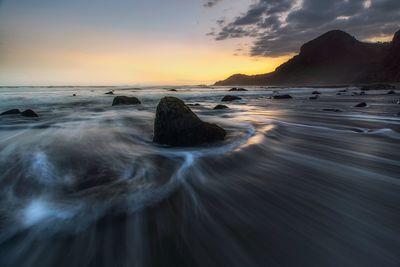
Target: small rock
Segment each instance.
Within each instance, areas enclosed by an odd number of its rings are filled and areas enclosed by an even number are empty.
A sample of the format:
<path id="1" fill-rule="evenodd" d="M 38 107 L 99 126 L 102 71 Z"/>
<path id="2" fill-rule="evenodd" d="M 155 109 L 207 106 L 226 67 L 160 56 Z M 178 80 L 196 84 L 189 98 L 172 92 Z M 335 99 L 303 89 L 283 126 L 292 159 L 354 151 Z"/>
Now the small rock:
<path id="1" fill-rule="evenodd" d="M 201 144 L 208 143 L 224 139 L 226 133 L 224 129 L 215 124 L 204 122 L 198 118 L 182 100 L 174 97 L 163 97 L 160 101 L 157 107 L 156 116 L 154 126 L 154 135 L 153 142 L 166 145 L 184 147 L 189 146 L 193 146 Z"/>
<path id="2" fill-rule="evenodd" d="M 21 113 L 22 116 L 27 117 L 38 117 L 38 116 L 33 110 L 29 109 L 26 110 Z"/>
<path id="3" fill-rule="evenodd" d="M 391 90 L 386 93 L 388 94 L 395 94 L 395 91 L 393 90 Z"/>
<path id="4" fill-rule="evenodd" d="M 366 95 L 366 94 L 363 90 L 362 93 L 361 91 L 359 95 Z"/>
<path id="5" fill-rule="evenodd" d="M 321 94 L 321 93 L 317 91 L 313 91 L 312 94 L 317 95 Z"/>
<path id="6" fill-rule="evenodd" d="M 130 105 L 141 104 L 140 100 L 138 98 L 134 97 L 120 96 L 118 96 L 113 99 L 113 101 L 112 106 L 119 105 Z"/>
<path id="7" fill-rule="evenodd" d="M 315 100 L 319 98 L 319 95 L 316 95 L 308 98 L 311 100 Z"/>
<path id="8" fill-rule="evenodd" d="M 239 100 L 243 99 L 237 96 L 227 95 L 223 97 L 221 101 L 225 102 L 237 100 Z"/>
<path id="9" fill-rule="evenodd" d="M 276 95 L 272 97 L 275 99 L 290 99 L 293 97 L 288 94 L 283 94 L 285 95 Z"/>
<path id="10" fill-rule="evenodd" d="M 334 112 L 342 112 L 342 110 L 338 109 L 329 108 L 325 108 L 324 110 L 323 108 L 323 111 Z"/>
<path id="11" fill-rule="evenodd" d="M 108 95 L 114 95 L 114 92 L 112 91 L 110 91 L 104 94 Z"/>
<path id="12" fill-rule="evenodd" d="M 170 89 L 167 91 L 176 92 L 178 91 L 175 89 Z"/>
<path id="13" fill-rule="evenodd" d="M 228 91 L 249 91 L 247 89 L 243 88 L 233 88 Z"/>
<path id="14" fill-rule="evenodd" d="M 360 103 L 354 106 L 357 107 L 366 107 L 367 106 L 366 102 L 362 102 Z"/>
<path id="15" fill-rule="evenodd" d="M 75 97 L 77 95 L 75 94 L 71 95 Z"/>
<path id="16" fill-rule="evenodd" d="M 19 109 L 10 109 L 12 110 L 8 110 L 0 114 L 1 115 L 12 115 L 19 114 L 21 113 Z"/>
<path id="17" fill-rule="evenodd" d="M 344 90 L 339 90 L 339 93 L 343 93 L 347 92 L 347 89 L 342 89 Z"/>
<path id="18" fill-rule="evenodd" d="M 215 105 L 214 110 L 229 109 L 229 107 L 225 105 L 220 105 L 220 104 L 216 106 Z"/>

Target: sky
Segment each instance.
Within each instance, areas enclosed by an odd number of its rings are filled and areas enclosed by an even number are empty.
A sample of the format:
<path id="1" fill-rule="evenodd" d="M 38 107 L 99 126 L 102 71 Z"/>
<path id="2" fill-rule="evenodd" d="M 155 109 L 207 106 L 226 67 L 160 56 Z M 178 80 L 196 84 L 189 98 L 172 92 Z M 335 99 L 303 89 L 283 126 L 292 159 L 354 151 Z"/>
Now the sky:
<path id="1" fill-rule="evenodd" d="M 389 41 L 396 30 L 400 30 L 400 0 L 185 0 L 0 0 L 0 85 L 154 85 L 210 84 L 236 73 L 255 74 L 269 72 L 298 52 L 301 44 L 329 30 L 343 29 L 363 41 Z"/>

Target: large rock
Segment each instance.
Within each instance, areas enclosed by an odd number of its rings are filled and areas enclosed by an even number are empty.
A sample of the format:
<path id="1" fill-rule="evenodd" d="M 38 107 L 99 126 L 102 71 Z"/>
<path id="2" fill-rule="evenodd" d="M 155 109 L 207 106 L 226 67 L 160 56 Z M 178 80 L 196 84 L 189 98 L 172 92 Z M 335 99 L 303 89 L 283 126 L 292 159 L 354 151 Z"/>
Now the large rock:
<path id="1" fill-rule="evenodd" d="M 357 107 L 366 107 L 367 105 L 367 103 L 366 102 L 362 102 L 354 106 Z"/>
<path id="2" fill-rule="evenodd" d="M 288 94 L 284 94 L 282 95 L 276 95 L 272 97 L 275 99 L 290 99 L 293 97 Z"/>
<path id="3" fill-rule="evenodd" d="M 116 96 L 113 101 L 112 106 L 119 105 L 130 105 L 141 104 L 140 100 L 138 98 L 134 97 L 120 96 Z"/>
<path id="4" fill-rule="evenodd" d="M 229 109 L 229 107 L 225 105 L 219 105 L 221 104 L 217 105 L 214 107 L 214 110 Z"/>
<path id="5" fill-rule="evenodd" d="M 0 114 L 1 115 L 12 115 L 19 114 L 21 113 L 19 109 L 10 109 L 12 110 L 8 110 Z"/>
<path id="6" fill-rule="evenodd" d="M 237 96 L 227 95 L 223 97 L 221 101 L 226 102 L 228 102 L 236 100 L 240 100 L 243 99 Z"/>
<path id="7" fill-rule="evenodd" d="M 225 130 L 215 124 L 204 122 L 198 118 L 182 100 L 174 97 L 163 97 L 160 101 L 157 107 L 154 129 L 154 136 L 153 141 L 160 144 L 175 146 L 193 146 L 201 144 L 213 142 L 219 140 L 223 140 L 226 134 Z"/>
<path id="8" fill-rule="evenodd" d="M 38 117 L 38 115 L 32 110 L 30 109 L 28 109 L 22 112 L 21 113 L 22 116 L 27 117 Z"/>

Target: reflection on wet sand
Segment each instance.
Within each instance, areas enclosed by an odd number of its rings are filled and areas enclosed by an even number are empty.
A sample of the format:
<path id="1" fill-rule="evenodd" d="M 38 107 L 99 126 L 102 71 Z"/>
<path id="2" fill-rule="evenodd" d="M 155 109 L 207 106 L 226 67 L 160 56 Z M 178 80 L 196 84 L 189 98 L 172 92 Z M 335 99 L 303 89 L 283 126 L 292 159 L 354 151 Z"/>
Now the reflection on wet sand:
<path id="1" fill-rule="evenodd" d="M 322 97 L 310 103 L 308 97 L 312 89 L 278 89 L 293 96 L 290 100 L 269 99 L 273 92 L 263 88 L 251 88 L 246 92 L 233 92 L 242 97 L 242 101 L 229 103 L 229 109 L 217 112 L 213 108 L 227 92 L 227 88 L 206 89 L 182 88 L 172 94 L 190 103 L 200 103 L 191 107 L 202 119 L 222 125 L 228 133 L 225 141 L 193 148 L 173 148 L 152 144 L 155 108 L 159 99 L 170 92 L 159 88 L 149 88 L 132 92 L 123 88 L 115 88 L 114 94 L 134 95 L 142 101 L 142 105 L 111 107 L 113 97 L 103 95 L 108 88 L 1 88 L 6 94 L 0 94 L 0 111 L 28 105 L 39 114 L 38 120 L 12 116 L 0 117 L 0 266 L 398 266 L 400 245 L 400 181 L 398 176 L 400 168 L 400 118 L 396 116 L 399 106 L 390 102 L 391 96 L 371 91 L 368 96 L 336 96 L 337 89 L 320 89 Z M 361 100 L 369 102 L 368 108 L 357 110 L 352 106 Z M 324 112 L 324 108 L 336 108 L 343 112 Z M 72 91 L 78 92 L 76 97 L 68 97 Z"/>

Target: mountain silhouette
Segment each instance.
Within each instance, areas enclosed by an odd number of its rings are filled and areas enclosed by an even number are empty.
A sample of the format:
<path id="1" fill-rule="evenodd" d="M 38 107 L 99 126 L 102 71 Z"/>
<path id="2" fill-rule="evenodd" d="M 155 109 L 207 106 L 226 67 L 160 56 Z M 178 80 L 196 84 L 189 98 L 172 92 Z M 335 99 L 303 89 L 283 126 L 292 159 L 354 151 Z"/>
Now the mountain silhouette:
<path id="1" fill-rule="evenodd" d="M 216 82 L 216 85 L 330 85 L 381 82 L 400 82 L 400 30 L 395 34 L 392 42 L 388 43 L 370 43 L 362 42 L 345 32 L 338 30 L 334 30 L 326 33 L 309 42 L 305 43 L 300 49 L 300 53 L 278 67 L 275 71 L 270 73 L 250 76 L 241 74 L 236 74 L 223 81 Z"/>

